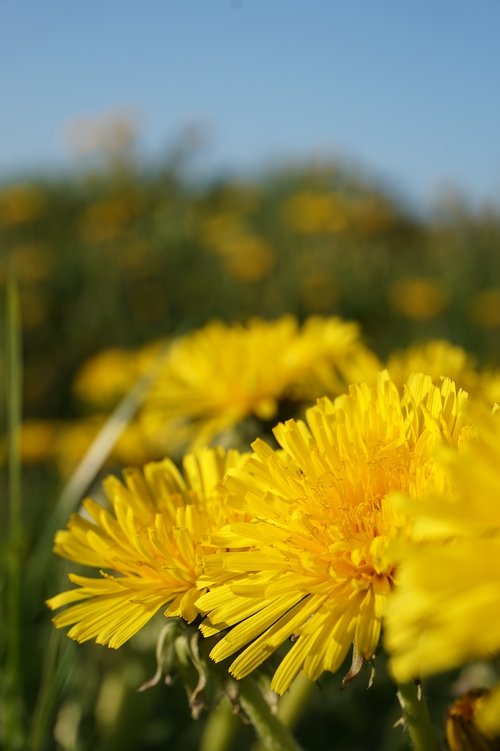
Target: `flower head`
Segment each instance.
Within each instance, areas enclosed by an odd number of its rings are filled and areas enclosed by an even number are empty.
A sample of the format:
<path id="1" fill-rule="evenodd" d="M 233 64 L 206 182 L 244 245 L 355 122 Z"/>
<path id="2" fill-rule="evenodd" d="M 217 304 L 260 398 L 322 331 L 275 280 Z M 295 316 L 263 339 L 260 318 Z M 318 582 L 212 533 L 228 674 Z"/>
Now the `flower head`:
<path id="1" fill-rule="evenodd" d="M 433 537 L 427 543 L 407 546 L 401 566 L 399 591 L 393 599 L 388 613 L 386 643 L 392 655 L 392 668 L 397 677 L 402 680 L 455 667 L 473 659 L 488 658 L 500 652 L 500 476 L 500 423 L 498 414 L 492 415 L 479 412 L 473 416 L 478 436 L 469 440 L 460 455 L 447 452 L 439 458 L 449 478 L 441 494 L 432 496 L 416 510 L 416 522 L 424 526 Z M 497 710 L 497 723 L 488 728 L 500 732 L 499 714 Z M 496 691 L 496 702 L 499 707 L 500 690 Z"/>
<path id="2" fill-rule="evenodd" d="M 450 751 L 473 751 L 477 749 L 481 751 L 495 751 L 498 747 L 498 735 L 497 740 L 487 737 L 481 730 L 477 723 L 477 718 L 481 716 L 484 707 L 491 703 L 491 696 L 489 692 L 484 690 L 471 690 L 457 699 L 447 708 L 445 729 L 446 733 L 446 738 Z"/>
<path id="3" fill-rule="evenodd" d="M 424 372 L 432 376 L 434 383 L 439 383 L 442 377 L 446 376 L 454 380 L 456 384 L 468 392 L 475 401 L 481 401 L 491 406 L 496 402 L 500 402 L 500 371 L 494 368 L 478 369 L 474 357 L 462 348 L 446 340 L 438 339 L 434 339 L 411 345 L 405 349 L 393 352 L 387 360 L 387 368 L 394 383 L 401 388 L 412 372 Z"/>
<path id="4" fill-rule="evenodd" d="M 394 382 L 400 387 L 405 383 L 409 375 L 413 372 L 424 372 L 432 376 L 436 383 L 445 375 L 464 387 L 470 387 L 470 382 L 474 375 L 475 361 L 463 348 L 443 339 L 435 339 L 411 345 L 403 350 L 393 352 L 388 359 L 387 368 Z"/>
<path id="5" fill-rule="evenodd" d="M 53 618 L 57 627 L 71 626 L 68 635 L 81 643 L 90 639 L 117 649 L 146 624 L 161 607 L 166 607 L 165 616 L 180 616 L 191 623 L 199 612 L 195 603 L 199 595 L 196 582 L 200 571 L 200 556 L 209 549 L 203 545 L 208 533 L 227 521 L 223 504 L 224 494 L 218 487 L 226 470 L 243 460 L 234 450 L 226 454 L 220 449 L 206 449 L 184 459 L 184 477 L 170 460 L 148 464 L 142 469 L 124 470 L 124 483 L 111 475 L 104 481 L 104 489 L 109 505 L 109 509 L 89 498 L 83 503 L 84 514 L 73 514 L 66 530 L 57 532 L 54 551 L 71 561 L 98 569 L 100 575 L 92 577 L 70 574 L 69 578 L 77 587 L 52 597 L 47 603 L 51 609 L 69 606 Z"/>
<path id="6" fill-rule="evenodd" d="M 142 418 L 150 434 L 156 435 L 159 442 L 172 440 L 174 435 L 179 445 L 187 443 L 194 447 L 206 444 L 252 415 L 264 420 L 276 418 L 280 399 L 288 399 L 296 402 L 306 399 L 313 399 L 322 393 L 339 393 L 345 386 L 344 368 L 350 373 L 353 368 L 375 360 L 360 343 L 358 325 L 335 318 L 325 319 L 311 318 L 300 329 L 294 317 L 287 316 L 273 322 L 253 319 L 246 325 L 229 325 L 215 321 L 201 329 L 174 342 L 144 406 Z"/>
<path id="7" fill-rule="evenodd" d="M 225 550 L 206 557 L 203 581 L 210 589 L 197 604 L 209 616 L 201 629 L 206 636 L 229 629 L 211 652 L 216 661 L 242 650 L 229 668 L 238 679 L 249 673 L 292 636 L 294 641 L 275 674 L 272 686 L 279 694 L 285 691 L 301 670 L 313 681 L 324 671 L 337 671 L 353 643 L 359 656 L 368 661 L 377 648 L 387 600 L 397 578 L 396 562 L 390 542 L 411 535 L 411 520 L 391 501 L 394 491 L 405 491 L 416 497 L 441 480 L 432 459 L 435 445 L 443 440 L 456 445 L 462 432 L 464 395 L 447 379 L 437 388 L 429 376 L 417 374 L 408 381 L 402 397 L 385 371 L 374 388 L 361 383 L 333 402 L 325 397 L 307 412 L 307 423 L 291 420 L 276 427 L 274 432 L 281 449 L 276 451 L 259 439 L 253 444 L 254 454 L 242 468 L 229 473 L 226 483 L 234 509 L 246 509 L 251 520 L 230 524 L 213 538 Z"/>

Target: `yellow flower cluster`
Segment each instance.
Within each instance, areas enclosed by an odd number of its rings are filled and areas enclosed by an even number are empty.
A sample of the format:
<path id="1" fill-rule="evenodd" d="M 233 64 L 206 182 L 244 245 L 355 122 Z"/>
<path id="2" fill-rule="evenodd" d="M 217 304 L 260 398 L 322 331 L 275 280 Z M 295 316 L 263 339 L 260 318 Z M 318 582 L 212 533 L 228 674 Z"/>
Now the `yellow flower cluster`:
<path id="1" fill-rule="evenodd" d="M 162 608 L 166 617 L 179 616 L 198 625 L 202 634 L 216 641 L 210 654 L 214 662 L 230 659 L 229 670 L 237 680 L 247 676 L 274 654 L 278 665 L 270 686 L 282 695 L 300 673 L 315 681 L 326 671 L 337 672 L 352 649 L 355 662 L 372 660 L 379 646 L 383 630 L 394 676 L 403 681 L 500 653 L 500 473 L 500 415 L 486 408 L 483 398 L 470 400 L 460 384 L 470 383 L 480 395 L 479 378 L 467 353 L 444 342 L 433 342 L 391 357 L 388 369 L 372 374 L 378 362 L 360 344 L 356 326 L 334 319 L 311 319 L 301 328 L 288 316 L 271 324 L 256 320 L 243 327 L 214 324 L 173 344 L 145 408 L 158 410 L 188 436 L 186 418 L 196 423 L 195 451 L 185 456 L 183 475 L 169 459 L 124 472 L 124 482 L 110 477 L 105 483 L 106 504 L 88 500 L 56 538 L 56 553 L 101 572 L 97 577 L 70 575 L 75 587 L 48 600 L 50 608 L 66 607 L 53 618 L 58 627 L 69 626 L 70 637 L 120 647 Z M 272 431 L 278 448 L 257 437 L 249 455 L 203 445 L 250 414 L 266 420 L 276 416 L 280 398 L 304 399 L 319 390 L 326 394 L 300 418 L 278 423 Z M 474 704 L 475 722 L 488 737 L 500 731 L 500 686 Z M 335 397 L 348 374 L 352 383 L 347 392 Z M 429 372 L 407 373 L 427 361 Z M 457 381 L 442 377 L 448 369 Z"/>
<path id="2" fill-rule="evenodd" d="M 282 211 L 284 223 L 293 231 L 302 235 L 335 235 L 341 233 L 352 233 L 373 234 L 386 231 L 394 226 L 396 219 L 389 203 L 380 196 L 373 194 L 350 196 L 340 191 L 311 190 L 297 193 L 286 201 Z"/>
<path id="3" fill-rule="evenodd" d="M 32 433 L 30 423 L 23 426 L 27 448 L 22 454 L 24 462 L 54 461 L 65 476 L 74 469 L 106 421 L 107 415 L 146 373 L 154 373 L 152 387 L 136 418 L 130 421 L 110 456 L 110 464 L 141 464 L 168 455 L 177 457 L 186 447 L 193 449 L 216 441 L 229 446 L 237 438 L 240 424 L 249 417 L 254 419 L 246 431 L 251 441 L 263 420 L 270 426 L 281 416 L 293 417 L 321 395 L 333 397 L 346 391 L 349 384 L 364 382 L 375 384 L 380 370 L 386 367 L 399 391 L 413 372 L 426 372 L 437 385 L 443 376 L 449 377 L 473 397 L 491 406 L 500 399 L 500 371 L 478 370 L 473 358 L 463 349 L 444 340 L 433 340 L 391 353 L 385 364 L 361 342 L 358 325 L 335 318 L 310 317 L 301 327 L 291 315 L 274 321 L 254 319 L 245 325 L 211 323 L 193 333 L 173 339 L 169 352 L 165 341 L 155 341 L 136 349 L 111 348 L 100 352 L 88 359 L 76 374 L 73 384 L 73 394 L 86 411 L 83 417 L 70 423 L 46 423 L 40 450 L 33 451 L 28 447 Z"/>

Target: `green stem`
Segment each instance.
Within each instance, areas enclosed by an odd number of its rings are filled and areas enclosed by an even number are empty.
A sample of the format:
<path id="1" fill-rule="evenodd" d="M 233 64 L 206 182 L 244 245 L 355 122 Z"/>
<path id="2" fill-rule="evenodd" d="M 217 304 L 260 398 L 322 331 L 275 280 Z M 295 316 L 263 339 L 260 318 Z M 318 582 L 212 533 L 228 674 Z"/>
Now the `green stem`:
<path id="1" fill-rule="evenodd" d="M 292 730 L 296 727 L 304 711 L 308 704 L 311 694 L 316 688 L 316 684 L 307 678 L 304 674 L 300 674 L 295 680 L 286 694 L 280 700 L 278 704 L 277 716 L 286 727 Z M 265 751 L 265 747 L 259 742 L 255 747 L 253 751 Z"/>
<path id="2" fill-rule="evenodd" d="M 227 698 L 223 697 L 219 704 L 213 710 L 207 720 L 201 741 L 199 751 L 228 751 L 240 727 L 240 721 L 238 717 Z"/>
<path id="3" fill-rule="evenodd" d="M 414 682 L 403 683 L 398 685 L 398 698 L 403 710 L 403 715 L 405 723 L 412 745 L 413 751 L 439 751 L 439 747 L 435 735 L 421 687 Z"/>
<path id="4" fill-rule="evenodd" d="M 75 666 L 74 644 L 49 624 L 50 633 L 48 637 L 39 689 L 31 720 L 29 733 L 26 744 L 26 751 L 36 751 L 43 748 L 49 734 L 49 727 L 58 697 Z"/>
<path id="5" fill-rule="evenodd" d="M 289 730 L 271 710 L 260 689 L 252 678 L 245 678 L 238 682 L 240 704 L 251 722 L 264 748 L 268 751 L 301 751 Z"/>
<path id="6" fill-rule="evenodd" d="M 20 671 L 21 597 L 22 545 L 23 537 L 20 444 L 22 389 L 22 366 L 19 303 L 17 287 L 15 281 L 10 280 L 7 289 L 6 381 L 7 379 L 6 400 L 8 454 L 8 488 L 9 506 L 7 552 L 7 580 L 6 595 L 7 599 L 6 626 L 6 660 L 4 685 L 6 749 L 17 749 L 21 747 L 24 734 L 23 713 L 23 702 Z"/>

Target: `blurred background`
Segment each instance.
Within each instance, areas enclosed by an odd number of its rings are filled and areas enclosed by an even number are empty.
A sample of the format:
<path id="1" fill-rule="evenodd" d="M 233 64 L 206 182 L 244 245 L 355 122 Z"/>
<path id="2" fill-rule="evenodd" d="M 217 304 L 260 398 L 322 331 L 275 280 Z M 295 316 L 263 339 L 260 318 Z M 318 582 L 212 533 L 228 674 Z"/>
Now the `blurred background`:
<path id="1" fill-rule="evenodd" d="M 396 349 L 433 338 L 445 338 L 467 350 L 481 367 L 499 365 L 500 297 L 500 102 L 498 95 L 500 5 L 492 0 L 474 4 L 464 2 L 295 2 L 255 0 L 77 3 L 4 0 L 1 6 L 0 289 L 12 278 L 19 284 L 24 364 L 22 457 L 25 464 L 26 550 L 33 546 L 37 531 L 116 399 L 113 382 L 126 354 L 165 337 L 187 333 L 215 318 L 234 321 L 292 313 L 298 317 L 338 315 L 360 323 L 366 343 L 383 359 Z M 159 687 L 137 697 L 134 689 L 154 671 L 154 645 L 145 638 L 117 654 L 90 646 L 70 648 L 72 665 L 46 709 L 47 747 L 67 750 L 196 748 L 197 730 L 189 718 L 181 688 Z M 336 749 L 374 748 L 373 734 L 338 704 L 338 694 L 325 692 L 317 702 L 306 747 L 318 750 L 332 731 L 340 738 Z M 35 705 L 48 616 L 42 602 L 54 589 L 54 580 L 45 576 L 28 595 L 25 640 L 33 649 L 22 681 L 27 711 Z M 109 359 L 91 377 L 103 387 L 102 403 L 89 406 L 81 373 L 99 352 Z M 367 728 L 387 696 L 372 692 L 366 702 Z M 377 749 L 399 747 L 388 727 L 378 728 Z"/>

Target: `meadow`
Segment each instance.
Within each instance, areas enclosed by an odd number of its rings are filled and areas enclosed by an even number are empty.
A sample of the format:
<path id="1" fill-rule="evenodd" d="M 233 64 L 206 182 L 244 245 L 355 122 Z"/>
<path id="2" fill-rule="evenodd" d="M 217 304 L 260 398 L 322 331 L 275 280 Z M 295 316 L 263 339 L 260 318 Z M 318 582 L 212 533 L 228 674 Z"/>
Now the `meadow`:
<path id="1" fill-rule="evenodd" d="M 163 605 L 117 650 L 93 643 L 96 637 L 109 644 L 101 626 L 76 627 L 76 642 L 54 627 L 46 601 L 67 588 L 67 572 L 87 573 L 82 562 L 101 568 L 98 548 L 86 560 L 78 545 L 79 523 L 58 542 L 63 560 L 52 552 L 54 536 L 89 495 L 103 503 L 102 478 L 169 456 L 179 468 L 185 453 L 216 446 L 248 453 L 253 440 L 262 436 L 275 451 L 278 443 L 303 475 L 308 469 L 292 425 L 273 436 L 272 429 L 279 421 L 298 420 L 321 396 L 334 400 L 359 382 L 389 394 L 378 373 L 386 368 L 397 393 L 412 393 L 412 402 L 402 399 L 404 420 L 415 408 L 417 432 L 435 423 L 453 446 L 466 441 L 448 421 L 450 393 L 454 393 L 454 421 L 462 408 L 458 392 L 438 386 L 446 375 L 489 410 L 500 400 L 500 212 L 494 207 L 473 208 L 457 195 L 444 195 L 432 214 L 420 217 L 388 189 L 341 162 L 292 165 L 244 179 L 192 180 L 175 161 L 146 169 L 124 157 L 70 176 L 25 180 L 0 187 L 0 284 L 3 299 L 1 371 L 3 393 L 1 445 L 3 501 L 0 512 L 2 580 L 0 745 L 7 750 L 126 751 L 304 748 L 310 751 L 392 751 L 433 747 L 396 724 L 402 712 L 387 655 L 403 649 L 396 636 L 366 653 L 343 691 L 340 683 L 351 667 L 351 654 L 339 656 L 340 667 L 324 658 L 312 681 L 300 677 L 285 688 L 278 712 L 296 736 L 255 736 L 251 700 L 233 715 L 226 699 L 218 705 L 221 689 L 234 692 L 220 672 L 210 681 L 211 658 L 191 652 L 193 630 L 174 635 L 159 657 L 163 673 L 147 690 L 139 691 L 157 672 L 157 641 L 165 622 Z M 499 642 L 482 635 L 477 649 L 430 670 L 423 683 L 440 747 L 461 751 L 499 749 L 498 735 L 474 724 L 475 698 L 463 709 L 445 710 L 460 695 L 497 684 Z M 244 542 L 225 536 L 221 549 L 258 551 L 264 568 L 268 550 L 250 542 L 249 518 L 232 522 Z M 267 698 L 269 679 L 295 635 L 266 660 L 255 684 Z M 466 538 L 486 536 L 484 551 L 500 529 L 497 520 L 468 522 Z M 494 429 L 482 413 L 471 421 L 483 426 L 493 465 L 499 459 Z M 359 430 L 372 399 L 352 390 L 353 412 L 359 399 Z M 267 491 L 272 495 L 277 468 L 262 457 Z M 427 374 L 430 381 L 403 389 L 413 371 Z M 443 414 L 433 412 L 431 380 L 443 401 Z M 108 627 L 119 632 L 128 615 L 122 609 Z M 167 621 L 189 620 L 185 601 Z M 458 487 L 472 485 L 473 460 L 465 476 L 459 474 Z M 483 467 L 484 497 L 496 486 Z M 302 539 L 302 515 L 296 525 L 286 539 Z M 217 594 L 207 593 L 201 599 L 210 614 Z M 237 480 L 250 488 L 258 468 Z M 119 539 L 104 519 L 95 523 Z M 141 578 L 141 567 L 120 575 Z M 223 645 L 219 650 L 224 671 L 228 656 Z M 308 567 L 301 551 L 297 572 Z M 216 570 L 217 554 L 203 575 Z M 313 413 L 319 424 L 330 411 Z M 198 486 L 186 469 L 192 494 Z M 296 632 L 307 635 L 307 619 Z M 179 482 L 168 468 L 168 483 Z"/>

